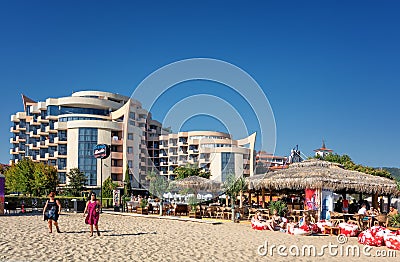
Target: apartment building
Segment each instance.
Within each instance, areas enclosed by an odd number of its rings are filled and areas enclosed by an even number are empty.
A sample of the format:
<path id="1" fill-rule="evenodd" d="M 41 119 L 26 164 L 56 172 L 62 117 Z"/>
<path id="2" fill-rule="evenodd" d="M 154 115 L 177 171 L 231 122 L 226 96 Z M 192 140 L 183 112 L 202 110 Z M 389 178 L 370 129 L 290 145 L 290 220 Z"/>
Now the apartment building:
<path id="1" fill-rule="evenodd" d="M 168 177 L 168 179 L 175 179 L 173 172 L 174 168 L 184 165 L 188 163 L 197 165 L 205 170 L 211 172 L 211 179 L 223 182 L 228 174 L 233 173 L 237 176 L 241 175 L 252 176 L 254 167 L 254 147 L 256 135 L 255 133 L 246 138 L 239 140 L 232 139 L 231 135 L 223 132 L 205 131 L 191 131 L 187 132 L 180 132 L 176 134 L 159 135 L 159 168 L 160 174 Z"/>
<path id="2" fill-rule="evenodd" d="M 132 186 L 138 188 L 147 183 L 145 179 L 147 172 L 153 168 L 153 162 L 157 167 L 158 143 L 158 138 L 161 133 L 161 124 L 151 118 L 151 113 L 142 108 L 140 102 L 122 95 L 98 91 L 82 91 L 73 93 L 70 97 L 54 98 L 49 98 L 44 102 L 37 102 L 23 95 L 24 110 L 11 116 L 12 125 L 11 130 L 12 136 L 10 140 L 11 146 L 10 152 L 11 156 L 10 164 L 15 163 L 26 156 L 37 162 L 42 162 L 57 168 L 61 186 L 68 183 L 66 175 L 72 168 L 78 168 L 87 176 L 87 187 L 99 188 L 101 181 L 101 176 L 104 180 L 109 176 L 122 187 L 126 170 L 130 176 Z M 101 162 L 93 157 L 93 149 L 96 144 L 106 144 L 111 145 L 111 156 Z"/>
<path id="3" fill-rule="evenodd" d="M 285 168 L 289 167 L 288 166 L 288 157 L 281 156 L 277 156 L 266 152 L 264 151 L 258 151 L 256 155 L 256 173 L 260 174 L 265 173 L 269 170 L 275 170 Z"/>

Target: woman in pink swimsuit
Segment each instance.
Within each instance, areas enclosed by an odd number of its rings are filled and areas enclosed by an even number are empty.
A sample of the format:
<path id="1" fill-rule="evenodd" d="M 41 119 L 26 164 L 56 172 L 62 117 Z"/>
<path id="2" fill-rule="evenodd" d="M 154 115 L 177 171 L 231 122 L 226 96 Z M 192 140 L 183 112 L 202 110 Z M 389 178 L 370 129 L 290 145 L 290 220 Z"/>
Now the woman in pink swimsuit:
<path id="1" fill-rule="evenodd" d="M 98 237 L 100 234 L 98 227 L 98 222 L 100 213 L 101 205 L 100 201 L 96 199 L 96 195 L 93 191 L 90 195 L 90 199 L 87 203 L 84 211 L 85 223 L 90 225 L 90 231 L 91 235 L 89 236 L 93 236 L 93 225 L 95 226 L 97 233 Z M 87 211 L 87 216 L 85 216 Z"/>

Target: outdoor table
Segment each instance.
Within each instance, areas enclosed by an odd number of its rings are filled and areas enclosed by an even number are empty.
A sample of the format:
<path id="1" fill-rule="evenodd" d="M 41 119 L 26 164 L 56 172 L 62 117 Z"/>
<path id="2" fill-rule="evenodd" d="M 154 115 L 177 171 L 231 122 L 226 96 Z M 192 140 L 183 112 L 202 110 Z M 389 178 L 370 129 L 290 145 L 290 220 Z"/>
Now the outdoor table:
<path id="1" fill-rule="evenodd" d="M 350 218 L 355 216 L 355 214 L 345 213 L 343 213 L 344 219 L 346 222 L 350 219 Z"/>

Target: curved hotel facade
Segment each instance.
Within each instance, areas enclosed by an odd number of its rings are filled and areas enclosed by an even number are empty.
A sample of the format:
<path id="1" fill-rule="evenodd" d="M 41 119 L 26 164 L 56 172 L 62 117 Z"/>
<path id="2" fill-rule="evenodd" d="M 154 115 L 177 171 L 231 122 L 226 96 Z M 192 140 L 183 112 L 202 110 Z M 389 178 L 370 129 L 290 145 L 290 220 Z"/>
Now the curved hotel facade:
<path id="1" fill-rule="evenodd" d="M 122 187 L 126 172 L 130 175 L 132 187 L 137 188 L 145 186 L 147 182 L 145 177 L 149 170 L 158 170 L 162 174 L 173 180 L 173 170 L 176 166 L 188 163 L 197 163 L 201 167 L 211 171 L 212 179 L 223 181 L 228 172 L 248 176 L 253 175 L 255 134 L 241 140 L 233 140 L 229 134 L 218 132 L 202 131 L 180 132 L 176 134 L 170 134 L 164 130 L 159 122 L 152 119 L 151 113 L 142 108 L 140 102 L 122 95 L 98 91 L 81 91 L 73 93 L 70 97 L 54 98 L 49 98 L 44 102 L 38 102 L 23 96 L 24 111 L 11 116 L 12 125 L 11 130 L 12 136 L 10 153 L 11 157 L 10 164 L 16 163 L 25 157 L 31 158 L 34 162 L 42 162 L 57 168 L 61 186 L 68 184 L 67 173 L 74 168 L 78 168 L 87 176 L 87 187 L 97 188 L 101 185 L 100 176 L 104 180 L 109 176 Z M 93 157 L 93 149 L 96 144 L 106 144 L 111 145 L 111 153 L 109 158 L 103 160 L 103 168 L 101 162 Z"/>

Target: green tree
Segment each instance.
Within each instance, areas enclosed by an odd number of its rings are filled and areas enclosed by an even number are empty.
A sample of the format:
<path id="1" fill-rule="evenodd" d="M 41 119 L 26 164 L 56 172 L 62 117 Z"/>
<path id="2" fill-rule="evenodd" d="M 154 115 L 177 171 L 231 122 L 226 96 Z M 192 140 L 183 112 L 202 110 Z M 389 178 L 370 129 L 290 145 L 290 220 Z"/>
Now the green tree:
<path id="1" fill-rule="evenodd" d="M 6 187 L 8 192 L 18 192 L 24 194 L 32 194 L 34 190 L 32 189 L 31 184 L 35 184 L 34 180 L 35 180 L 34 174 L 35 172 L 35 164 L 30 158 L 25 158 L 21 160 L 16 164 L 14 164 L 5 172 L 6 182 Z"/>
<path id="2" fill-rule="evenodd" d="M 209 179 L 211 175 L 210 172 L 206 171 L 202 170 L 204 169 L 199 168 L 197 164 L 189 164 L 189 163 L 184 166 L 180 166 L 175 168 L 173 172 L 173 173 L 177 175 L 177 179 L 181 179 L 192 176 L 196 176 L 203 177 Z"/>
<path id="3" fill-rule="evenodd" d="M 162 176 L 157 174 L 153 171 L 152 171 L 147 174 L 146 178 L 149 182 L 149 192 L 153 195 L 157 197 L 161 200 L 160 203 L 160 215 L 162 215 L 162 205 L 163 195 L 169 187 L 169 184 L 166 178 Z"/>
<path id="4" fill-rule="evenodd" d="M 127 164 L 125 175 L 124 182 L 124 192 L 125 196 L 130 196 L 131 192 L 131 181 L 130 179 L 129 168 Z"/>
<path id="5" fill-rule="evenodd" d="M 81 172 L 79 168 L 72 168 L 68 174 L 66 175 L 69 181 L 68 187 L 69 186 L 68 190 L 67 190 L 69 195 L 76 196 L 80 196 L 82 191 L 84 191 L 87 179 L 83 172 Z"/>
<path id="6" fill-rule="evenodd" d="M 365 166 L 359 164 L 355 164 L 352 160 L 348 155 L 344 155 L 334 154 L 330 153 L 324 157 L 316 156 L 315 158 L 327 161 L 342 164 L 345 169 L 350 170 L 357 171 L 376 176 L 385 177 L 385 178 L 394 179 L 388 171 L 384 169 L 379 169 L 371 167 Z"/>
<path id="7" fill-rule="evenodd" d="M 56 188 L 59 183 L 57 172 L 57 170 L 55 167 L 43 164 L 44 163 L 35 163 L 34 180 L 32 184 L 31 184 L 34 197 L 35 196 L 37 196 L 46 195 L 52 191 L 56 192 Z"/>
<path id="8" fill-rule="evenodd" d="M 235 203 L 237 197 L 240 193 L 246 190 L 247 190 L 247 184 L 245 178 L 242 176 L 236 178 L 234 174 L 229 174 L 226 179 L 223 185 L 223 188 L 226 194 L 227 195 L 231 198 L 232 214 L 232 219 L 234 222 L 235 218 L 235 209 L 234 211 Z"/>
<path id="9" fill-rule="evenodd" d="M 6 179 L 6 187 L 9 192 L 19 192 L 23 194 L 28 194 L 34 196 L 40 196 L 48 193 L 51 191 L 55 191 L 57 186 L 59 182 L 58 179 L 57 170 L 52 166 L 46 165 L 42 163 L 36 163 L 28 158 L 24 158 L 17 163 L 8 168 L 5 173 Z"/>
<path id="10" fill-rule="evenodd" d="M 106 179 L 104 180 L 102 189 L 102 193 L 104 198 L 112 198 L 113 196 L 113 190 L 115 190 L 118 186 L 118 184 L 113 182 L 110 176 Z"/>

